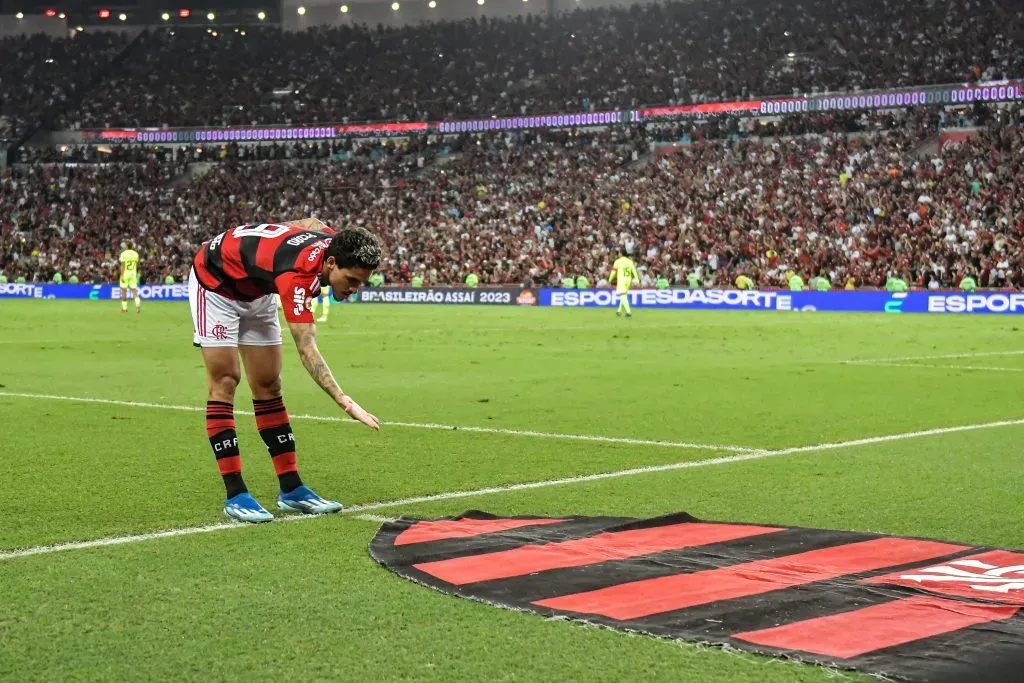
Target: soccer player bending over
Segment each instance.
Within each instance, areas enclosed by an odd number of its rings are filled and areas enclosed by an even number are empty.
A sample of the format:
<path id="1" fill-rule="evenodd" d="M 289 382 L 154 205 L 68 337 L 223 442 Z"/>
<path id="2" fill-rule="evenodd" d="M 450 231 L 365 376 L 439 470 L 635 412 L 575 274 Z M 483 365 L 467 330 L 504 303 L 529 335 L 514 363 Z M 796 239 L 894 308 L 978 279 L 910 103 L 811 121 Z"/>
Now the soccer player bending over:
<path id="1" fill-rule="evenodd" d="M 194 343 L 202 349 L 208 380 L 207 433 L 226 488 L 225 515 L 244 522 L 264 522 L 274 519 L 249 493 L 243 479 L 233 410 L 235 393 L 243 368 L 252 393 L 257 428 L 269 451 L 280 485 L 278 508 L 310 514 L 337 512 L 343 507 L 339 503 L 323 499 L 302 483 L 297 469 L 294 437 L 281 393 L 282 339 L 275 294 L 279 295 L 287 322 L 303 365 L 320 387 L 350 416 L 377 431 L 380 422 L 341 390 L 316 345 L 316 329 L 309 302 L 320 293 L 321 286 L 331 286 L 340 296 L 348 296 L 365 283 L 382 258 L 378 239 L 362 228 L 347 228 L 336 232 L 313 218 L 293 223 L 249 225 L 234 228 L 204 243 L 194 259 L 189 285 L 189 298 L 194 326 Z"/>
<path id="2" fill-rule="evenodd" d="M 628 294 L 634 282 L 641 283 L 634 263 L 628 256 L 620 256 L 613 264 L 611 272 L 608 279 L 609 283 L 616 283 L 616 290 L 620 298 L 619 306 L 616 313 L 617 317 L 625 312 L 627 318 L 631 317 L 631 309 L 628 300 Z"/>

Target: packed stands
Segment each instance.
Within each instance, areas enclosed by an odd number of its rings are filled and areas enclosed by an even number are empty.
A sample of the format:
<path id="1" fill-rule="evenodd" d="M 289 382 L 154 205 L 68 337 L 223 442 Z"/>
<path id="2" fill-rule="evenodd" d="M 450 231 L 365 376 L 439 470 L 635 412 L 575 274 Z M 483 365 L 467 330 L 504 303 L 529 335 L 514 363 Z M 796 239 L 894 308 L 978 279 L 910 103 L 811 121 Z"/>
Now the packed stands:
<path id="1" fill-rule="evenodd" d="M 612 9 L 581 10 L 553 17 L 432 23 L 402 28 L 361 26 L 319 27 L 296 33 L 258 27 L 214 36 L 200 29 L 152 30 L 143 35 L 116 67 L 102 71 L 126 39 L 87 31 L 69 39 L 32 38 L 0 41 L 0 85 L 15 92 L 0 105 L 8 127 L 21 128 L 44 113 L 47 105 L 58 106 L 85 76 L 103 71 L 101 82 L 59 119 L 64 128 L 338 122 L 369 120 L 428 120 L 501 114 L 544 113 L 627 108 L 641 105 L 699 102 L 808 91 L 839 90 L 1016 77 L 1024 73 L 1024 8 L 1003 0 L 860 0 L 789 2 L 785 0 L 698 0 Z"/>
<path id="2" fill-rule="evenodd" d="M 176 150 L 131 147 L 122 163 L 22 164 L 3 177 L 0 198 L 0 262 L 8 279 L 49 280 L 56 271 L 88 281 L 115 280 L 115 256 L 122 240 L 133 241 L 144 255 L 143 279 L 182 278 L 199 242 L 228 227 L 255 220 L 284 220 L 315 214 L 334 224 L 361 224 L 381 234 L 387 251 L 383 272 L 388 282 L 403 283 L 419 272 L 430 283 L 456 283 L 475 271 L 484 283 L 556 283 L 565 275 L 586 275 L 596 283 L 619 251 L 634 254 L 648 283 L 659 273 L 680 284 L 695 270 L 707 286 L 730 286 L 738 274 L 750 275 L 761 286 L 780 286 L 788 268 L 812 277 L 824 274 L 838 287 L 852 277 L 857 286 L 880 286 L 891 273 L 921 286 L 953 287 L 966 272 L 976 275 L 981 286 L 1022 286 L 1024 221 L 1024 127 L 1019 109 L 985 110 L 986 126 L 961 144 L 934 151 L 938 128 L 936 109 L 917 109 L 910 113 L 849 117 L 796 116 L 772 124 L 775 134 L 799 130 L 800 135 L 764 137 L 759 126 L 739 138 L 702 140 L 683 124 L 620 127 L 594 132 L 555 131 L 354 142 L 332 146 L 301 143 Z M 206 159 L 206 173 L 185 172 L 199 158 Z M 692 135 L 693 142 L 674 146 L 659 142 Z"/>
<path id="3" fill-rule="evenodd" d="M 14 140 L 32 129 L 50 112 L 59 113 L 70 99 L 107 65 L 128 45 L 130 38 L 127 33 L 81 33 L 73 39 L 67 38 L 56 39 L 40 34 L 28 36 L 12 36 L 0 38 L 0 142 Z"/>

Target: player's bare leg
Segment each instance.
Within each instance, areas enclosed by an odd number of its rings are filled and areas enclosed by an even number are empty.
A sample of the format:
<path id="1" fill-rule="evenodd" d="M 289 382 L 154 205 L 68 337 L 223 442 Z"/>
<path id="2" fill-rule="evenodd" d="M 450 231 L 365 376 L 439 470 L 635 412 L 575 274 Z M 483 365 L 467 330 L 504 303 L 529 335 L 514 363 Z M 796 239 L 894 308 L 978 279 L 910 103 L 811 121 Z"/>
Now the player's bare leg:
<path id="1" fill-rule="evenodd" d="M 233 347 L 204 347 L 202 351 L 207 372 L 208 394 L 206 423 L 208 434 L 226 490 L 225 514 L 235 519 L 248 522 L 263 522 L 272 520 L 273 516 L 259 505 L 249 494 L 241 472 L 241 462 L 233 411 L 235 392 L 241 378 L 238 350 Z"/>
<path id="2" fill-rule="evenodd" d="M 239 351 L 252 394 L 257 427 L 271 457 L 282 490 L 278 498 L 278 505 L 281 509 L 313 514 L 337 512 L 342 509 L 341 504 L 323 499 L 303 484 L 298 472 L 294 436 L 283 400 L 281 382 L 282 348 L 280 344 L 263 346 L 240 346 Z"/>
<path id="3" fill-rule="evenodd" d="M 330 288 L 322 288 L 321 298 L 322 302 L 322 315 L 316 320 L 319 322 L 327 322 L 331 303 L 332 294 Z"/>
<path id="4" fill-rule="evenodd" d="M 137 314 L 141 312 L 141 300 L 139 290 L 136 288 L 132 290 L 132 295 L 134 299 L 135 308 Z"/>
<path id="5" fill-rule="evenodd" d="M 241 367 L 239 361 L 239 350 L 233 347 L 205 347 L 202 351 L 207 372 L 208 390 L 208 400 L 224 402 L 233 404 L 236 390 L 241 378 Z"/>
<path id="6" fill-rule="evenodd" d="M 127 301 L 128 295 L 128 288 L 122 286 L 121 291 L 121 313 L 123 314 L 127 312 L 128 305 Z"/>

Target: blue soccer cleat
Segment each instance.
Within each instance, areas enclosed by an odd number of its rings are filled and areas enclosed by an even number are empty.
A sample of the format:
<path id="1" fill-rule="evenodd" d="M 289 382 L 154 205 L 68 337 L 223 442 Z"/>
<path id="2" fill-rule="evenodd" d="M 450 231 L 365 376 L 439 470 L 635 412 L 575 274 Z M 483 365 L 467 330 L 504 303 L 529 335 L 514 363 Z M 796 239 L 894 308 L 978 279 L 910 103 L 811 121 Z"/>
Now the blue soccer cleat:
<path id="1" fill-rule="evenodd" d="M 306 486 L 302 485 L 288 493 L 281 492 L 277 499 L 278 509 L 299 512 L 305 514 L 318 514 L 335 513 L 341 511 L 343 507 L 341 503 L 326 500 L 322 498 Z"/>
<path id="2" fill-rule="evenodd" d="M 273 520 L 275 516 L 266 510 L 254 499 L 250 493 L 244 492 L 226 500 L 224 510 L 224 514 L 230 518 L 243 522 L 250 523 L 256 523 L 269 522 Z"/>

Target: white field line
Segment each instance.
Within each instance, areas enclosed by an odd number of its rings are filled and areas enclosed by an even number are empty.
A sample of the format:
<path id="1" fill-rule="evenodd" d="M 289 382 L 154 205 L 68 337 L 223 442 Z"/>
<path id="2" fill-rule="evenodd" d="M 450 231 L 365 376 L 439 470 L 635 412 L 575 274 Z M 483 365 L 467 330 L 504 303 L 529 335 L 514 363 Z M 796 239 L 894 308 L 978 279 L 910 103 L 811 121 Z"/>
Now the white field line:
<path id="1" fill-rule="evenodd" d="M 1024 425 L 1024 419 L 1018 419 L 915 431 L 846 441 L 772 450 L 763 450 L 709 459 L 635 468 L 610 472 L 460 491 L 455 491 L 352 506 L 344 510 L 341 514 L 353 514 L 357 518 L 372 521 L 384 521 L 388 519 L 365 513 L 372 510 L 391 508 L 419 503 L 473 497 L 553 486 L 572 484 L 658 472 L 702 467 L 795 454 L 825 451 L 953 433 L 1012 426 Z M 223 523 L 208 526 L 174 529 L 135 535 L 53 545 L 32 547 L 11 551 L 0 551 L 0 561 L 20 557 L 70 550 L 103 547 L 161 538 L 188 535 L 224 530 L 246 528 L 249 524 Z M 281 522 L 316 518 L 314 516 L 290 516 L 278 518 Z"/>
<path id="2" fill-rule="evenodd" d="M 718 444 L 708 444 L 587 435 L 543 432 L 538 431 L 451 425 L 434 423 L 419 423 L 395 421 L 384 421 L 382 425 L 395 427 L 455 431 L 541 438 L 622 444 L 743 453 L 754 452 L 758 449 L 742 446 Z M 7 397 L 78 402 L 193 412 L 205 412 L 205 407 L 105 399 L 99 398 L 0 391 L 0 397 Z M 289 417 L 294 420 L 305 420 L 359 424 L 346 417 L 294 414 Z M 241 410 L 236 408 L 234 412 L 240 415 L 253 415 L 252 411 Z"/>
<path id="3" fill-rule="evenodd" d="M 920 368 L 931 369 L 960 370 L 983 371 L 1012 372 L 1024 372 L 1024 368 L 987 366 L 949 365 L 888 362 L 877 361 L 879 362 L 859 362 L 858 365 L 876 367 Z"/>
<path id="4" fill-rule="evenodd" d="M 117 537 L 110 537 L 80 542 L 74 542 L 32 547 L 11 551 L 0 551 L 0 561 L 10 559 L 69 550 L 86 549 L 126 544 L 162 538 L 166 538 L 235 529 L 241 529 L 251 525 L 235 522 L 227 522 L 205 526 L 174 529 Z M 382 523 L 392 521 L 396 518 L 369 514 L 357 514 L 351 516 L 361 520 Z M 275 518 L 275 523 L 288 522 L 315 519 L 317 515 L 299 515 L 280 516 Z"/>
<path id="5" fill-rule="evenodd" d="M 1002 356 L 1024 355 L 1024 350 L 1011 350 L 1007 351 L 977 352 L 934 355 L 930 355 L 899 357 L 889 357 L 866 359 L 857 359 L 840 361 L 841 364 L 872 364 L 880 362 L 898 362 L 923 360 L 957 359 Z"/>

